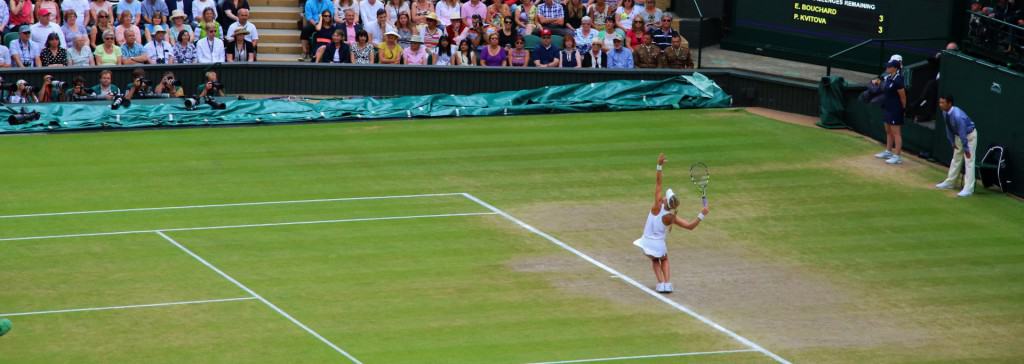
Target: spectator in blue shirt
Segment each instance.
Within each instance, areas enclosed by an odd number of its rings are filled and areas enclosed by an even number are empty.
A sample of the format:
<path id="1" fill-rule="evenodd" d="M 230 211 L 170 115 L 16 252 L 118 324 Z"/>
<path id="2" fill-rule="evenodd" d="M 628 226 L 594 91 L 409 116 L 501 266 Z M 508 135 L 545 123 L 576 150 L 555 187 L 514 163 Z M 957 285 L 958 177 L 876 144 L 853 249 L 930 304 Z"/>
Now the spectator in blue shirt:
<path id="1" fill-rule="evenodd" d="M 137 27 L 140 25 L 141 21 L 142 5 L 140 1 L 136 0 L 126 0 L 119 2 L 116 6 L 116 12 L 119 14 L 126 10 L 130 12 L 131 16 L 131 23 Z"/>
<path id="2" fill-rule="evenodd" d="M 955 106 L 953 96 L 946 95 L 939 98 L 938 104 L 943 113 L 947 137 L 954 151 L 947 177 L 944 181 L 935 186 L 940 189 L 953 189 L 960 176 L 961 167 L 966 167 L 963 189 L 958 193 L 958 197 L 967 197 L 973 194 L 975 183 L 975 161 L 977 142 L 977 132 L 974 123 L 963 110 Z"/>
<path id="3" fill-rule="evenodd" d="M 574 31 L 566 26 L 565 19 L 565 12 L 562 5 L 552 0 L 544 0 L 544 2 L 537 6 L 537 15 L 540 23 L 543 28 L 553 33 L 566 37 L 574 36 Z"/>
<path id="4" fill-rule="evenodd" d="M 541 41 L 533 51 L 531 58 L 534 66 L 539 67 L 558 67 L 560 62 L 559 53 L 559 49 L 552 44 L 552 34 L 550 30 L 546 29 L 541 29 Z"/>
<path id="5" fill-rule="evenodd" d="M 611 69 L 630 69 L 634 68 L 633 56 L 630 49 L 623 47 L 623 42 L 622 37 L 616 34 L 613 41 L 614 48 L 608 52 L 607 56 L 608 68 Z"/>
<path id="6" fill-rule="evenodd" d="M 305 0 L 303 27 L 300 36 L 300 40 L 302 45 L 303 57 L 299 60 L 307 62 L 311 61 L 310 46 L 309 39 L 316 30 L 316 26 L 320 21 L 322 13 L 326 11 L 330 13 L 333 19 L 335 8 L 332 1 L 328 0 Z"/>

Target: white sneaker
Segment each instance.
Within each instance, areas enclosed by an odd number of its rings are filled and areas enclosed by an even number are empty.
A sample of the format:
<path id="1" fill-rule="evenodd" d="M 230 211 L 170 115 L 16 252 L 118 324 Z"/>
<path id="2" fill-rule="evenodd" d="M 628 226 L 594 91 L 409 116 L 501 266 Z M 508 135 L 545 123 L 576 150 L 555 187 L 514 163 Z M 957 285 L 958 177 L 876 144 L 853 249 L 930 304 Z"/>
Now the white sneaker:
<path id="1" fill-rule="evenodd" d="M 893 155 L 889 150 L 885 150 L 885 151 L 875 154 L 874 157 L 880 159 L 888 159 L 892 157 Z"/>
<path id="2" fill-rule="evenodd" d="M 664 289 L 665 289 L 664 293 L 672 293 L 674 290 L 673 284 L 671 283 L 665 283 Z"/>
<path id="3" fill-rule="evenodd" d="M 959 197 L 968 197 L 972 195 L 973 193 L 973 191 L 967 188 L 965 188 L 956 195 Z"/>
<path id="4" fill-rule="evenodd" d="M 655 290 L 656 292 L 660 293 L 664 292 L 664 284 L 662 283 L 657 283 Z"/>
<path id="5" fill-rule="evenodd" d="M 901 156 L 897 155 L 893 155 L 893 156 L 885 161 L 885 163 L 892 165 L 901 164 L 902 160 Z"/>

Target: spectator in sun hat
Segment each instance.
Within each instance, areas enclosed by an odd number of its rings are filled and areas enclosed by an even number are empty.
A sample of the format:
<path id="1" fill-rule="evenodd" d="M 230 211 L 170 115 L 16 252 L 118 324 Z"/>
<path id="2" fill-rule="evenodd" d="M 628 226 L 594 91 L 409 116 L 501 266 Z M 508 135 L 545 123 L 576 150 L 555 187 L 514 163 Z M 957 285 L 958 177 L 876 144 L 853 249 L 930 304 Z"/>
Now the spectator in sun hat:
<path id="1" fill-rule="evenodd" d="M 195 38 L 192 27 L 188 23 L 186 13 L 180 10 L 174 10 L 170 17 L 170 21 L 171 25 L 169 26 L 168 31 L 171 39 L 174 39 L 176 44 L 181 32 L 193 33 L 193 39 Z"/>
<path id="2" fill-rule="evenodd" d="M 391 30 L 386 33 L 384 42 L 378 45 L 378 56 L 380 64 L 401 64 L 403 49 L 399 43 L 398 43 L 400 36 L 396 31 Z"/>
<path id="3" fill-rule="evenodd" d="M 174 49 L 170 42 L 168 42 L 166 37 L 167 31 L 163 25 L 155 25 L 153 28 L 153 40 L 144 47 L 145 52 L 149 55 L 149 64 L 171 64 L 175 63 L 174 54 Z"/>
<path id="4" fill-rule="evenodd" d="M 632 51 L 624 46 L 622 37 L 616 34 L 613 39 L 613 49 L 608 52 L 608 69 L 630 69 L 634 68 L 634 63 Z"/>
<path id="5" fill-rule="evenodd" d="M 426 15 L 426 25 L 420 33 L 423 39 L 426 50 L 430 53 L 436 54 L 436 48 L 440 38 L 446 35 L 445 31 L 438 27 L 439 23 L 438 19 L 434 13 L 430 13 Z"/>
<path id="6" fill-rule="evenodd" d="M 245 39 L 249 32 L 244 28 L 236 28 L 236 29 L 232 36 L 231 41 L 226 45 L 226 62 L 251 62 L 255 61 L 256 50 L 254 45 Z"/>
<path id="7" fill-rule="evenodd" d="M 410 42 L 410 47 L 404 50 L 402 56 L 406 65 L 428 65 L 431 57 L 423 45 L 424 40 L 422 36 L 418 35 L 413 35 Z"/>
<path id="8" fill-rule="evenodd" d="M 462 39 L 465 39 L 468 34 L 469 29 L 463 22 L 461 16 L 457 13 L 452 12 L 450 19 L 450 24 L 446 28 L 446 32 L 448 37 L 453 40 L 453 43 L 460 43 Z"/>

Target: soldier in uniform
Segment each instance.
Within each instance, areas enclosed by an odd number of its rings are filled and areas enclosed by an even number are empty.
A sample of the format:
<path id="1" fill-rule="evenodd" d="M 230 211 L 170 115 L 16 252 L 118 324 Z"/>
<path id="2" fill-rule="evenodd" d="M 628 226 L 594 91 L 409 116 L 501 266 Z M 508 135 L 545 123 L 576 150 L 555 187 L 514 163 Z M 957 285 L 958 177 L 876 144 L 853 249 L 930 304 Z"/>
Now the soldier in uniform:
<path id="1" fill-rule="evenodd" d="M 676 69 L 693 68 L 694 66 L 688 43 L 682 36 L 677 34 L 672 39 L 671 46 L 664 49 L 663 54 L 664 63 L 663 67 Z"/>
<path id="2" fill-rule="evenodd" d="M 652 42 L 652 37 L 649 33 L 645 33 L 643 36 L 642 44 L 635 48 L 635 59 L 637 68 L 658 68 L 662 63 L 662 50 Z"/>

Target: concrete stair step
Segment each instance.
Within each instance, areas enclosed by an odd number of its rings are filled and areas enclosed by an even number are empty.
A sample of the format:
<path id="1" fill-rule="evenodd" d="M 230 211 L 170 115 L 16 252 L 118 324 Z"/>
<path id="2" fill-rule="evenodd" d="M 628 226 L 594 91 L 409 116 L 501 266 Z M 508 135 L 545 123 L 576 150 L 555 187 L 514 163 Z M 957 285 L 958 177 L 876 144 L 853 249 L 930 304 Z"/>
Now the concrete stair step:
<path id="1" fill-rule="evenodd" d="M 248 2 L 252 7 L 263 6 L 292 7 L 297 9 L 300 5 L 300 1 L 296 0 L 252 0 Z"/>
<path id="2" fill-rule="evenodd" d="M 294 30 L 298 29 L 298 22 L 294 19 L 252 19 L 251 22 L 256 25 L 256 28 L 260 30 L 267 29 Z"/>
<path id="3" fill-rule="evenodd" d="M 270 43 L 289 43 L 300 44 L 299 35 L 300 37 L 300 31 L 296 30 L 266 29 L 267 30 L 260 29 L 259 32 L 261 44 L 265 42 Z"/>
<path id="4" fill-rule="evenodd" d="M 250 10 L 250 16 L 253 21 L 260 19 L 281 19 L 297 21 L 302 19 L 301 9 L 296 6 L 289 7 L 269 6 L 253 6 Z"/>
<path id="5" fill-rule="evenodd" d="M 286 43 L 260 42 L 258 47 L 260 55 L 267 54 L 295 54 L 297 55 L 301 53 L 301 45 L 296 41 L 294 42 Z"/>
<path id="6" fill-rule="evenodd" d="M 262 51 L 262 43 L 260 46 L 261 51 L 258 57 L 260 62 L 300 62 L 298 61 L 301 57 L 301 53 L 297 52 L 293 54 L 280 53 L 270 54 L 264 54 Z"/>

